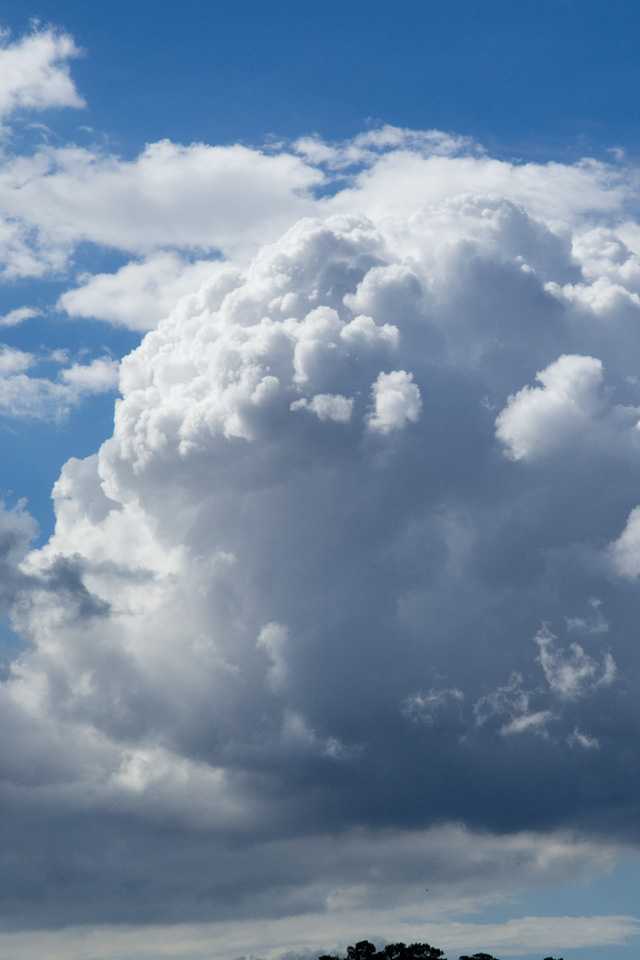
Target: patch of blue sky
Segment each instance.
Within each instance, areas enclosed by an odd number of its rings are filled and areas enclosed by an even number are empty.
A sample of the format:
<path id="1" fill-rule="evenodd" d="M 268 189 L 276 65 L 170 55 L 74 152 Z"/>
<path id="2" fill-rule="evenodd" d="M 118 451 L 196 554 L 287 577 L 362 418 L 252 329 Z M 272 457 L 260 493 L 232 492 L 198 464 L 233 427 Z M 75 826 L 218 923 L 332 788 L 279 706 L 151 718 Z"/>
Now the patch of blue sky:
<path id="1" fill-rule="evenodd" d="M 113 393 L 86 397 L 80 406 L 71 409 L 64 421 L 57 424 L 34 418 L 13 418 L 5 416 L 0 418 L 0 441 L 3 453 L 2 486 L 0 497 L 8 507 L 14 507 L 20 500 L 26 500 L 26 508 L 37 521 L 39 532 L 35 547 L 44 544 L 53 532 L 55 520 L 51 491 L 63 465 L 71 456 L 81 459 L 94 453 L 113 431 Z"/>
<path id="2" fill-rule="evenodd" d="M 607 873 L 594 871 L 568 883 L 549 884 L 538 888 L 530 886 L 512 894 L 507 886 L 504 892 L 505 899 L 496 905 L 483 908 L 480 914 L 468 915 L 464 918 L 470 922 L 489 924 L 503 924 L 516 917 L 588 917 L 614 915 L 632 917 L 637 915 L 637 892 L 640 887 L 640 858 L 630 849 L 628 858 L 620 861 Z M 555 956 L 563 955 L 565 960 L 602 960 L 603 949 L 602 945 L 566 948 L 561 949 L 549 943 L 549 953 Z M 626 960 L 630 955 L 629 951 L 640 948 L 640 920 L 637 937 L 631 936 L 626 944 L 605 946 L 607 960 Z M 517 956 L 524 960 L 542 960 L 539 952 Z M 480 943 L 477 950 L 484 949 Z"/>
<path id="3" fill-rule="evenodd" d="M 108 134 L 112 150 L 132 158 L 144 143 L 167 137 L 179 142 L 262 142 L 268 134 L 292 138 L 315 131 L 332 140 L 359 133 L 367 119 L 420 128 L 451 129 L 481 138 L 493 153 L 572 157 L 620 146 L 638 152 L 636 39 L 640 8 L 628 0 L 544 0 L 520 5 L 507 0 L 455 0 L 448 2 L 365 0 L 325 0 L 321 3 L 250 0 L 235 4 L 192 0 L 186 5 L 167 0 L 152 4 L 112 0 L 108 3 L 78 3 L 71 0 L 39 0 L 36 13 L 43 20 L 67 28 L 87 55 L 74 63 L 73 75 L 90 109 L 55 118 L 54 130 L 65 139 L 73 139 L 83 125 Z M 22 33 L 30 14 L 19 0 L 5 0 L 2 12 L 4 23 Z"/>
<path id="4" fill-rule="evenodd" d="M 11 619 L 6 615 L 0 619 L 0 681 L 4 681 L 7 677 L 9 673 L 11 663 L 18 658 L 25 648 L 24 640 L 12 629 Z"/>

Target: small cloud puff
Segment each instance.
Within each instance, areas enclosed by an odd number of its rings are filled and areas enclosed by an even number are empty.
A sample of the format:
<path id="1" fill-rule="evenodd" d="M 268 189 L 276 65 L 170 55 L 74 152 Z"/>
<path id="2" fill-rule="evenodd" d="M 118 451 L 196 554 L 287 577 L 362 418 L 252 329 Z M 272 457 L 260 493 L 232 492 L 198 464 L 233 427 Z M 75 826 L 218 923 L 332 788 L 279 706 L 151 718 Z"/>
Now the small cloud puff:
<path id="1" fill-rule="evenodd" d="M 457 688 L 445 689 L 438 689 L 432 688 L 427 691 L 418 691 L 412 694 L 405 699 L 402 709 L 403 714 L 410 720 L 415 723 L 433 724 L 439 718 L 446 714 L 455 704 L 459 704 L 465 697 L 464 693 Z"/>
<path id="2" fill-rule="evenodd" d="M 605 652 L 601 666 L 589 656 L 578 643 L 570 643 L 570 655 L 554 648 L 556 637 L 545 627 L 538 632 L 535 639 L 540 651 L 538 659 L 541 665 L 550 688 L 561 699 L 574 700 L 584 696 L 602 686 L 610 686 L 616 677 L 617 669 L 611 653 Z"/>
<path id="3" fill-rule="evenodd" d="M 317 394 L 310 401 L 305 398 L 292 402 L 290 406 L 291 411 L 307 409 L 316 414 L 319 420 L 323 421 L 332 420 L 338 423 L 346 423 L 350 422 L 354 402 L 354 398 L 347 398 L 341 395 L 323 394 Z"/>
<path id="4" fill-rule="evenodd" d="M 419 388 L 413 381 L 413 374 L 403 370 L 396 370 L 388 374 L 380 373 L 372 388 L 374 407 L 368 419 L 368 425 L 371 431 L 386 434 L 404 428 L 408 422 L 417 423 L 422 407 L 422 402 Z"/>
<path id="5" fill-rule="evenodd" d="M 82 107 L 86 104 L 77 91 L 69 73 L 68 61 L 80 54 L 72 38 L 66 34 L 58 33 L 51 29 L 41 30 L 36 26 L 31 33 L 14 42 L 10 42 L 9 32 L 0 33 L 0 121 L 4 121 L 18 110 L 42 110 L 54 107 Z"/>
<path id="6" fill-rule="evenodd" d="M 9 311 L 6 315 L 0 316 L 0 326 L 8 327 L 18 325 L 24 321 L 40 315 L 40 311 L 26 306 Z"/>
<path id="7" fill-rule="evenodd" d="M 106 357 L 95 359 L 88 364 L 74 364 L 70 367 L 61 371 L 60 376 L 61 380 L 79 393 L 94 394 L 112 391 L 118 387 L 119 361 Z"/>
<path id="8" fill-rule="evenodd" d="M 476 726 L 482 726 L 492 717 L 507 718 L 498 731 L 503 736 L 532 732 L 546 738 L 550 724 L 561 722 L 565 705 L 591 696 L 601 688 L 611 686 L 617 677 L 617 667 L 610 653 L 605 651 L 600 664 L 589 656 L 579 644 L 571 643 L 568 651 L 555 647 L 556 638 L 545 625 L 539 630 L 534 639 L 539 649 L 537 660 L 543 670 L 547 687 L 526 687 L 521 673 L 513 671 L 508 683 L 481 697 L 473 706 Z M 569 745 L 594 746 L 598 744 L 597 739 L 585 734 L 578 735 L 576 727 L 573 733 L 565 739 Z M 547 705 L 543 702 L 551 695 L 552 703 Z"/>
<path id="9" fill-rule="evenodd" d="M 589 750 L 600 749 L 601 745 L 599 740 L 595 737 L 582 733 L 576 726 L 571 734 L 567 738 L 567 742 L 569 746 L 581 748 L 585 750 Z"/>

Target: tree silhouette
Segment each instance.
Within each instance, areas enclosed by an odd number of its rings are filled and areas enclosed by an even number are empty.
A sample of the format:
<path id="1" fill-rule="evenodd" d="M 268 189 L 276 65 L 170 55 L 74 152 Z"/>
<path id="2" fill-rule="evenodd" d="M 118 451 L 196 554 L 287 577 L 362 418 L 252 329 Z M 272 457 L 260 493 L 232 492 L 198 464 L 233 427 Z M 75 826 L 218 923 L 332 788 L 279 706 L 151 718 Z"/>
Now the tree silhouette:
<path id="1" fill-rule="evenodd" d="M 407 946 L 401 942 L 387 945 L 383 950 L 377 952 L 374 944 L 364 939 L 347 948 L 347 957 L 343 958 L 330 955 L 322 955 L 318 960 L 446 960 L 441 950 L 426 943 L 414 943 Z M 461 956 L 458 960 L 498 960 L 487 953 L 479 952 L 471 956 L 465 955 Z M 551 957 L 546 957 L 545 960 L 555 960 Z"/>
<path id="2" fill-rule="evenodd" d="M 375 945 L 365 940 L 357 942 L 355 946 L 348 946 L 347 951 L 347 960 L 446 960 L 443 955 L 443 951 L 431 946 L 427 943 L 414 943 L 407 946 L 401 942 L 387 945 L 382 951 L 376 951 Z M 343 960 L 343 958 L 328 955 L 324 955 L 318 960 Z"/>
<path id="3" fill-rule="evenodd" d="M 460 960 L 495 960 L 497 959 L 488 954 L 480 952 L 481 953 L 475 953 L 472 957 L 465 955 L 460 957 Z"/>

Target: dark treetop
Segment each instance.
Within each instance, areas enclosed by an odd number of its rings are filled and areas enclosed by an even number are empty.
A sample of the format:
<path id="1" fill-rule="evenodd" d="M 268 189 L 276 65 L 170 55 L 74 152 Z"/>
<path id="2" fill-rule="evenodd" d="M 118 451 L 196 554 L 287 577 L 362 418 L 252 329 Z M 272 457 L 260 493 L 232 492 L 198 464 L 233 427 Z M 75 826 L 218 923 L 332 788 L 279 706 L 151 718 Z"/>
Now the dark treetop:
<path id="1" fill-rule="evenodd" d="M 375 945 L 366 940 L 357 942 L 355 946 L 348 946 L 346 960 L 445 960 L 443 951 L 426 943 L 415 943 L 407 945 L 401 942 L 388 945 L 380 951 L 376 951 Z M 498 960 L 489 954 L 480 952 L 469 956 L 465 955 L 460 957 L 460 960 Z M 328 955 L 323 955 L 318 960 L 345 960 L 344 958 Z M 546 957 L 545 960 L 555 960 L 551 957 Z"/>

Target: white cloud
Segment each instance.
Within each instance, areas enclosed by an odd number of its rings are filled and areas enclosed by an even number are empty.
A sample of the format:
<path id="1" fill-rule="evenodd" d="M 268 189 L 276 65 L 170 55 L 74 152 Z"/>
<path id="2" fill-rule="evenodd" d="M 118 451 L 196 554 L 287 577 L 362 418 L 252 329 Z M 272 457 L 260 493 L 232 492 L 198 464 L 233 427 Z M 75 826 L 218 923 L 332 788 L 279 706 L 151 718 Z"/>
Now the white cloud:
<path id="1" fill-rule="evenodd" d="M 293 145 L 293 149 L 314 164 L 325 164 L 331 169 L 341 169 L 354 166 L 371 165 L 382 155 L 391 151 L 404 150 L 427 157 L 438 156 L 453 156 L 462 152 L 482 152 L 470 138 L 457 136 L 437 130 L 419 131 L 397 127 L 388 124 L 356 135 L 353 139 L 340 143 L 327 143 L 318 136 L 308 136 L 299 138 Z"/>
<path id="2" fill-rule="evenodd" d="M 566 704 L 594 695 L 600 688 L 612 686 L 617 676 L 617 668 L 611 653 L 604 652 L 600 664 L 587 654 L 578 643 L 570 643 L 568 652 L 555 646 L 557 638 L 544 625 L 533 638 L 540 651 L 537 660 L 543 671 L 548 688 L 534 686 L 526 688 L 522 674 L 513 671 L 508 683 L 478 698 L 473 708 L 476 726 L 481 727 L 494 717 L 502 721 L 498 731 L 500 735 L 506 736 L 528 732 L 535 733 L 545 738 L 549 736 L 549 725 L 559 723 L 563 718 L 563 708 Z M 600 746 L 596 737 L 578 731 L 577 724 L 565 740 L 571 746 L 579 745 L 585 749 Z M 551 693 L 551 704 L 545 702 Z M 573 629 L 568 622 L 567 630 Z"/>
<path id="3" fill-rule="evenodd" d="M 601 402 L 598 392 L 603 376 L 601 361 L 592 357 L 563 355 L 535 376 L 542 386 L 533 388 L 528 386 L 508 398 L 507 406 L 496 418 L 496 435 L 505 445 L 507 455 L 514 460 L 534 458 L 555 451 L 589 426 L 591 420 L 600 410 Z"/>
<path id="4" fill-rule="evenodd" d="M 588 750 L 599 749 L 601 745 L 597 738 L 588 735 L 581 732 L 576 725 L 572 733 L 566 738 L 570 746 L 577 746 L 583 749 Z"/>
<path id="5" fill-rule="evenodd" d="M 458 156 L 442 155 L 437 149 L 431 152 L 411 149 L 383 150 L 372 164 L 355 173 L 349 186 L 325 202 L 331 212 L 341 212 L 358 207 L 378 222 L 386 216 L 406 218 L 424 207 L 436 206 L 451 197 L 503 199 L 523 206 L 531 216 L 556 225 L 563 222 L 590 229 L 595 217 L 622 219 L 625 197 L 635 174 L 594 160 L 585 160 L 572 165 L 560 164 L 510 163 L 486 156 L 476 156 L 474 148 L 465 149 Z"/>
<path id="6" fill-rule="evenodd" d="M 10 311 L 6 314 L 0 317 L 0 326 L 14 326 L 19 324 L 26 320 L 30 319 L 39 315 L 41 311 L 28 307 L 21 307 Z"/>
<path id="7" fill-rule="evenodd" d="M 32 418 L 47 421 L 60 421 L 86 396 L 112 391 L 117 388 L 119 363 L 108 357 L 97 358 L 86 364 L 76 363 L 60 371 L 56 380 L 30 375 L 25 372 L 36 365 L 39 359 L 32 355 L 3 345 L 0 352 L 0 414 L 12 418 Z"/>
<path id="8" fill-rule="evenodd" d="M 385 324 L 381 327 L 377 325 L 371 317 L 363 315 L 358 315 L 343 327 L 340 333 L 340 338 L 348 344 L 364 343 L 372 347 L 380 345 L 397 349 L 399 336 L 398 328 L 394 325 Z M 346 295 L 345 304 L 353 309 L 355 303 L 359 301 L 359 295 Z M 374 272 L 375 268 L 368 272 L 367 277 Z"/>
<path id="9" fill-rule="evenodd" d="M 275 237 L 293 221 L 311 210 L 307 192 L 321 180 L 321 174 L 288 153 L 272 156 L 242 146 L 218 147 L 201 144 L 183 146 L 164 141 L 150 145 L 132 162 L 78 147 L 42 148 L 31 157 L 5 158 L 0 168 L 0 213 L 11 219 L 12 231 L 4 242 L 9 271 L 26 275 L 62 266 L 76 243 L 87 241 L 139 255 L 147 255 L 166 247 L 195 251 L 253 252 L 260 243 Z M 134 283 L 140 283 L 134 272 Z"/>
<path id="10" fill-rule="evenodd" d="M 554 648 L 556 637 L 545 627 L 538 632 L 535 639 L 540 651 L 538 658 L 551 690 L 562 699 L 572 700 L 583 696 L 602 686 L 608 686 L 614 681 L 617 671 L 615 663 L 610 653 L 605 653 L 601 665 L 587 655 L 581 645 L 574 643 L 570 644 L 570 655 Z"/>
<path id="11" fill-rule="evenodd" d="M 119 362 L 108 357 L 96 358 L 88 364 L 74 364 L 70 367 L 61 371 L 60 377 L 63 382 L 68 385 L 79 394 L 94 394 L 112 391 L 117 388 L 118 380 Z"/>
<path id="12" fill-rule="evenodd" d="M 81 277 L 81 286 L 64 293 L 59 299 L 57 307 L 73 317 L 100 319 L 135 330 L 145 331 L 154 328 L 163 317 L 167 315 L 181 296 L 192 292 L 215 270 L 216 264 L 210 260 L 200 260 L 192 263 L 173 253 L 166 252 L 147 257 L 142 262 L 130 262 L 113 274 L 100 274 Z"/>
<path id="13" fill-rule="evenodd" d="M 403 704 L 402 711 L 411 721 L 429 724 L 433 723 L 442 715 L 464 699 L 464 693 L 458 689 L 438 689 L 432 688 L 427 691 L 417 691 L 406 698 Z"/>
<path id="14" fill-rule="evenodd" d="M 640 573 L 640 506 L 636 506 L 630 513 L 623 531 L 617 539 L 611 543 L 608 549 L 608 557 L 615 572 L 630 579 L 636 578 Z"/>
<path id="15" fill-rule="evenodd" d="M 372 392 L 374 403 L 374 409 L 370 415 L 368 421 L 369 428 L 382 434 L 387 434 L 394 430 L 404 428 L 407 422 L 416 422 L 419 418 L 422 406 L 422 402 L 418 386 L 413 383 L 413 374 L 403 370 L 397 370 L 387 374 L 381 372 L 372 387 Z"/>
<path id="16" fill-rule="evenodd" d="M 77 91 L 69 73 L 68 60 L 79 55 L 79 51 L 71 37 L 51 30 L 35 27 L 31 33 L 14 42 L 10 42 L 8 31 L 0 34 L 0 121 L 4 121 L 19 110 L 43 110 L 53 107 L 84 107 L 85 103 Z"/>
<path id="17" fill-rule="evenodd" d="M 0 376 L 5 377 L 21 373 L 33 366 L 35 360 L 34 355 L 6 345 L 0 345 Z"/>
<path id="18" fill-rule="evenodd" d="M 634 291 L 630 291 L 620 284 L 614 283 L 607 277 L 599 277 L 590 284 L 579 283 L 560 286 L 551 282 L 546 285 L 546 289 L 555 296 L 559 298 L 565 298 L 568 302 L 591 310 L 598 315 L 606 315 L 617 309 L 628 307 L 637 309 L 640 305 L 640 295 Z"/>
<path id="19" fill-rule="evenodd" d="M 480 698 L 474 705 L 475 722 L 480 726 L 493 716 L 509 718 L 498 730 L 501 735 L 519 734 L 525 732 L 531 732 L 546 736 L 548 724 L 558 716 L 552 711 L 547 709 L 539 710 L 532 709 L 531 703 L 537 692 L 536 690 L 527 690 L 523 688 L 523 676 L 514 672 L 507 684 Z"/>
<path id="20" fill-rule="evenodd" d="M 580 264 L 581 274 L 580 281 L 561 285 L 551 281 L 546 288 L 557 298 L 565 298 L 567 302 L 586 308 L 601 316 L 605 316 L 615 309 L 630 309 L 635 312 L 640 305 L 640 259 L 637 252 L 630 248 L 623 238 L 627 232 L 623 228 L 618 232 L 606 227 L 598 227 L 576 234 L 573 239 L 572 250 L 575 260 Z M 633 235 L 627 238 L 634 243 Z"/>
<path id="21" fill-rule="evenodd" d="M 339 423 L 348 423 L 351 418 L 354 400 L 340 395 L 324 394 L 318 394 L 309 401 L 305 398 L 292 402 L 290 410 L 310 409 L 321 421 L 332 420 Z"/>
<path id="22" fill-rule="evenodd" d="M 526 713 L 513 718 L 510 722 L 502 726 L 499 733 L 504 736 L 522 733 L 527 731 L 540 733 L 543 737 L 546 733 L 546 728 L 549 722 L 556 718 L 554 714 L 551 710 L 542 710 L 531 713 Z"/>
<path id="23" fill-rule="evenodd" d="M 473 142 L 436 131 L 410 131 L 387 126 L 361 135 L 341 145 L 323 145 L 319 140 L 307 141 L 304 150 L 263 151 L 242 146 L 178 145 L 165 140 L 150 145 L 134 160 L 125 161 L 110 153 L 73 146 L 39 148 L 31 157 L 3 157 L 0 169 L 0 254 L 6 277 L 46 275 L 66 270 L 77 244 L 89 240 L 145 259 L 127 264 L 113 276 L 85 277 L 78 289 L 68 291 L 61 304 L 78 316 L 94 316 L 142 329 L 166 310 L 172 286 L 184 290 L 188 270 L 196 281 L 193 253 L 223 254 L 245 264 L 262 243 L 273 240 L 300 216 L 363 213 L 392 233 L 395 243 L 425 249 L 424 242 L 394 227 L 414 216 L 428 234 L 439 224 L 436 211 L 460 196 L 467 212 L 477 204 L 477 227 L 469 219 L 457 237 L 451 217 L 447 215 L 447 243 L 431 252 L 437 261 L 452 254 L 452 239 L 468 242 L 489 226 L 488 214 L 509 243 L 510 256 L 546 279 L 553 294 L 571 298 L 581 290 L 576 263 L 581 263 L 593 294 L 604 277 L 632 297 L 637 271 L 632 265 L 615 265 L 624 242 L 610 227 L 608 233 L 587 221 L 595 215 L 620 220 L 628 185 L 618 166 L 585 161 L 573 166 L 506 163 L 486 157 Z M 346 185 L 329 197 L 314 197 L 314 189 L 331 181 L 333 167 L 352 167 Z M 34 36 L 43 48 L 56 46 L 72 55 L 69 39 L 42 32 Z M 537 218 L 538 237 L 534 244 L 522 228 L 528 217 Z M 505 209 L 511 209 L 511 227 L 505 231 Z M 133 304 L 126 304 L 127 288 L 131 288 Z M 163 262 L 167 264 L 164 277 L 158 273 Z"/>

